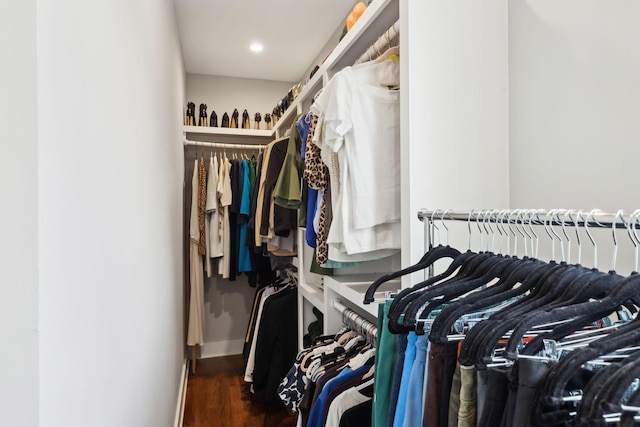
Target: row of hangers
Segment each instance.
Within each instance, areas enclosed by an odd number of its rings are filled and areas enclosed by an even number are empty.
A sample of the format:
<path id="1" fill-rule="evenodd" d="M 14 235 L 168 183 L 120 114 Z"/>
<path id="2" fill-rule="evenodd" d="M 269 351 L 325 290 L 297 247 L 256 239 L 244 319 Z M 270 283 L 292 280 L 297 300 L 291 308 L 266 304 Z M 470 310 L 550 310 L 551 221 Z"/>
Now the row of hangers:
<path id="1" fill-rule="evenodd" d="M 582 211 L 555 210 L 546 212 L 540 210 L 518 211 L 484 211 L 474 218 L 486 250 L 476 253 L 469 249 L 463 253 L 447 245 L 440 244 L 427 252 L 417 264 L 379 279 L 366 291 L 369 297 L 381 283 L 428 267 L 438 260 L 448 258 L 452 260 L 446 271 L 402 291 L 393 299 L 389 314 L 389 330 L 394 333 L 410 332 L 429 333 L 430 342 L 440 343 L 461 340 L 459 363 L 484 369 L 489 365 L 509 365 L 521 358 L 534 358 L 555 363 L 544 387 L 538 410 L 539 419 L 551 426 L 556 418 L 589 417 L 594 411 L 584 415 L 588 405 L 579 405 L 583 412 L 564 408 L 568 399 L 563 393 L 571 376 L 586 363 L 611 363 L 599 358 L 610 353 L 616 359 L 623 353 L 626 369 L 640 368 L 640 351 L 629 355 L 630 350 L 640 345 L 640 328 L 635 316 L 640 305 L 640 275 L 635 272 L 625 278 L 614 272 L 618 242 L 615 229 L 624 227 L 635 249 L 635 271 L 637 271 L 637 252 L 640 241 L 637 232 L 640 210 L 626 216 L 619 210 L 611 223 L 614 251 L 611 271 L 605 272 L 566 262 L 564 247 L 568 249 L 571 241 L 566 228 L 568 224 L 575 226 L 579 260 L 581 244 L 578 228 L 583 228 L 592 243 L 597 266 L 596 243 L 589 231 L 589 225 L 604 226 L 596 220 L 595 210 L 585 215 Z M 629 392 L 630 383 L 618 380 L 596 390 L 613 390 L 597 404 L 596 418 L 614 420 L 616 412 L 611 412 L 612 408 L 622 410 L 620 395 Z M 533 225 L 542 225 L 553 244 L 560 243 L 563 260 L 544 262 L 537 258 L 538 238 Z M 517 257 L 489 251 L 489 241 L 494 247 L 496 235 L 510 247 L 509 239 L 513 235 L 515 252 L 519 234 L 532 256 Z M 613 314 L 621 320 L 606 328 L 593 329 L 591 325 Z M 444 210 L 440 220 L 445 229 L 446 214 Z M 560 226 L 566 242 L 553 227 Z M 464 331 L 465 317 L 469 322 L 470 329 Z M 571 350 L 569 355 L 559 359 L 559 354 Z M 467 225 L 471 234 L 472 212 Z M 498 343 L 507 340 L 503 349 Z"/>

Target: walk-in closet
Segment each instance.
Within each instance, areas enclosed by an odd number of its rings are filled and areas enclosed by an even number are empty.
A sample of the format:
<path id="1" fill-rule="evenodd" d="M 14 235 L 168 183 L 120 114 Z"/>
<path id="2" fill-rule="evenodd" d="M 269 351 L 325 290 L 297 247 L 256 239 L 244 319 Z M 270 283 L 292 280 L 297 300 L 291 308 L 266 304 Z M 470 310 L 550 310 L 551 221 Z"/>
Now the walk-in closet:
<path id="1" fill-rule="evenodd" d="M 367 426 L 640 426 L 638 348 L 640 205 L 636 196 L 640 83 L 640 4 L 631 0 L 455 0 L 278 1 L 110 0 L 50 2 L 25 0 L 4 2 L 1 15 L 0 134 L 4 143 L 0 161 L 1 319 L 0 390 L 3 425 L 34 427 Z"/>

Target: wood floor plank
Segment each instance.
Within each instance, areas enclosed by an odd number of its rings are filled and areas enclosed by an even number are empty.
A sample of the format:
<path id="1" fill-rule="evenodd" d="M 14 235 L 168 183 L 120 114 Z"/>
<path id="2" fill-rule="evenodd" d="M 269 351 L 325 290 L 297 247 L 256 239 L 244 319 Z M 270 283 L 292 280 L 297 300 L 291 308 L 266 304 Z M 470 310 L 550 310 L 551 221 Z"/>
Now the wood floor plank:
<path id="1" fill-rule="evenodd" d="M 244 382 L 242 369 L 243 363 L 242 356 L 238 355 L 199 360 L 195 374 L 191 373 L 188 379 L 183 427 L 209 427 L 213 426 L 230 427 L 294 427 L 296 423 L 296 416 L 289 416 L 283 405 L 265 405 L 253 399 Z"/>

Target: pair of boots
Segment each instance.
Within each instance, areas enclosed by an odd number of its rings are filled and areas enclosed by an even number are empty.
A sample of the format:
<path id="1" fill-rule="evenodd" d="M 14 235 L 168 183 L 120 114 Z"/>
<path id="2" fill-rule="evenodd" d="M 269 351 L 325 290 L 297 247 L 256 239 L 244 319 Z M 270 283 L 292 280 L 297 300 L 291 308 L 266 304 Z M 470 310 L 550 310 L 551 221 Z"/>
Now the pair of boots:
<path id="1" fill-rule="evenodd" d="M 239 112 L 235 108 L 230 121 L 228 114 L 225 112 L 222 119 L 221 127 L 236 128 L 240 127 L 239 126 Z M 242 117 L 242 122 L 240 126 L 241 128 L 246 129 L 250 129 L 250 122 L 249 115 L 246 109 L 244 109 Z"/>
<path id="2" fill-rule="evenodd" d="M 228 114 L 225 112 L 222 118 L 221 127 L 232 128 L 239 128 L 239 112 L 235 108 L 230 121 Z M 195 111 L 195 104 L 189 101 L 187 108 L 185 124 L 189 126 L 196 126 Z M 207 108 L 206 104 L 200 104 L 199 117 L 197 126 L 207 126 Z M 250 119 L 247 110 L 245 109 L 242 116 L 242 121 L 241 128 L 246 129 L 250 129 Z M 213 110 L 208 121 L 208 127 L 218 127 L 218 118 L 216 113 Z M 256 116 L 256 129 L 259 129 L 259 122 L 261 119 L 257 113 Z"/>

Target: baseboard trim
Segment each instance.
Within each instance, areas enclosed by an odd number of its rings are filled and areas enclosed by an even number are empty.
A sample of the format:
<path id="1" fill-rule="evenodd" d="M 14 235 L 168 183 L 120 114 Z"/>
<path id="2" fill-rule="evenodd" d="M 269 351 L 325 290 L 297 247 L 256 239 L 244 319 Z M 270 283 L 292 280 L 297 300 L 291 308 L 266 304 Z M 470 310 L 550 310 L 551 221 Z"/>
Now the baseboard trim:
<path id="1" fill-rule="evenodd" d="M 182 368 L 181 377 L 178 393 L 178 397 L 177 401 L 175 417 L 174 422 L 174 427 L 182 427 L 183 425 L 184 414 L 186 399 L 188 376 L 189 360 L 185 357 Z"/>
<path id="2" fill-rule="evenodd" d="M 212 342 L 206 342 L 202 349 L 201 358 L 208 358 L 232 355 L 242 354 L 244 345 L 244 339 L 240 339 L 238 340 L 231 340 Z"/>

